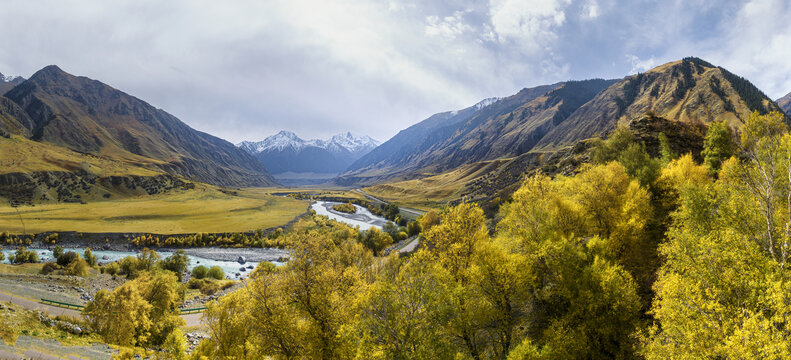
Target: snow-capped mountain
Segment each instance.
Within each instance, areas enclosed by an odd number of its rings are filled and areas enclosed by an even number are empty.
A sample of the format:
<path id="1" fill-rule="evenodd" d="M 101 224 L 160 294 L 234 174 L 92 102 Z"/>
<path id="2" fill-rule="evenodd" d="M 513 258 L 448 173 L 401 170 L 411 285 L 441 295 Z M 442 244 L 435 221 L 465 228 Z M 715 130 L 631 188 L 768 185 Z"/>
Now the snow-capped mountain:
<path id="1" fill-rule="evenodd" d="M 356 153 L 367 152 L 379 145 L 379 142 L 372 138 L 364 135 L 360 136 L 348 132 L 344 134 L 333 135 L 329 140 L 316 139 L 304 140 L 299 137 L 293 132 L 283 130 L 258 142 L 244 141 L 236 145 L 249 153 L 254 154 L 270 150 L 274 150 L 283 151 L 287 149 L 299 151 L 307 147 L 313 147 L 322 148 L 334 152 L 345 152 Z"/>
<path id="2" fill-rule="evenodd" d="M 369 136 L 352 134 L 351 132 L 335 135 L 328 139 L 316 139 L 304 140 L 292 132 L 283 130 L 258 142 L 245 141 L 237 144 L 239 148 L 257 157 L 274 176 L 285 173 L 311 173 L 336 174 L 342 172 L 352 163 L 378 146 L 379 142 Z"/>

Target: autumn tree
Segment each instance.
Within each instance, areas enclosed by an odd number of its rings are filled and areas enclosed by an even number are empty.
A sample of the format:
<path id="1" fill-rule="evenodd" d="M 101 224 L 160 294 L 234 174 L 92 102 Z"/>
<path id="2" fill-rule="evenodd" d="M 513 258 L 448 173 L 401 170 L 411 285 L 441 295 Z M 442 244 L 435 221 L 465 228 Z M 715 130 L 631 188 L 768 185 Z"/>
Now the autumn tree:
<path id="1" fill-rule="evenodd" d="M 709 125 L 704 141 L 704 148 L 702 153 L 704 157 L 704 163 L 712 173 L 717 173 L 720 169 L 722 162 L 736 154 L 736 145 L 733 139 L 733 132 L 726 122 L 714 122 Z"/>

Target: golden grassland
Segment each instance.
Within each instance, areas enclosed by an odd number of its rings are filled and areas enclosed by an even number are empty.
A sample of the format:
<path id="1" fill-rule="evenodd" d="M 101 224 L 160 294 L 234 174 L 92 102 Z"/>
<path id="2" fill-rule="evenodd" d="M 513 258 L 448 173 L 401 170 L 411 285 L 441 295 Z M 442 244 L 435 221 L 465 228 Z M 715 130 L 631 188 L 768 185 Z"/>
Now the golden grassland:
<path id="1" fill-rule="evenodd" d="M 400 206 L 423 210 L 438 210 L 451 201 L 460 199 L 467 184 L 481 176 L 485 175 L 508 161 L 510 159 L 501 159 L 490 161 L 484 161 L 462 166 L 448 172 L 419 179 L 400 181 L 376 185 L 362 189 L 368 194 L 383 200 Z"/>
<path id="2" fill-rule="evenodd" d="M 90 202 L 86 204 L 60 203 L 23 206 L 15 209 L 6 204 L 0 206 L 0 230 L 15 234 L 55 231 L 99 232 L 139 232 L 160 234 L 240 232 L 284 225 L 307 210 L 308 202 L 272 195 L 272 189 L 243 189 L 222 192 L 216 187 L 200 184 L 195 189 L 174 191 L 164 194 L 103 201 Z"/>

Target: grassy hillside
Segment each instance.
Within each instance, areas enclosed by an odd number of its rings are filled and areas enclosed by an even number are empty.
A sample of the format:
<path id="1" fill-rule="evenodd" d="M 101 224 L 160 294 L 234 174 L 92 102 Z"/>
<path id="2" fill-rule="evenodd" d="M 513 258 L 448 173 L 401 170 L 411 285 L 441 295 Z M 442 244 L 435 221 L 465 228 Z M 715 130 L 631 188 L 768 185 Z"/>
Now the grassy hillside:
<path id="1" fill-rule="evenodd" d="M 101 176 L 128 175 L 151 176 L 162 173 L 131 164 L 113 160 L 105 157 L 79 153 L 51 144 L 29 140 L 19 136 L 12 136 L 8 138 L 0 138 L 0 174 L 4 174 L 20 172 L 24 173 L 42 171 L 61 171 L 72 172 L 76 170 L 80 170 Z"/>
<path id="2" fill-rule="evenodd" d="M 507 163 L 509 159 L 492 160 L 466 165 L 449 172 L 419 179 L 386 183 L 364 188 L 365 192 L 380 199 L 403 206 L 424 210 L 437 209 L 462 197 L 470 183 L 484 175 L 493 171 Z"/>
<path id="3" fill-rule="evenodd" d="M 42 204 L 34 206 L 23 206 L 15 209 L 5 204 L 0 205 L 0 229 L 13 233 L 37 233 L 49 231 L 106 232 L 141 232 L 167 234 L 210 232 L 241 232 L 283 225 L 306 211 L 308 206 L 307 202 L 271 195 L 268 189 L 251 189 L 224 191 L 212 186 L 198 185 L 195 189 L 174 191 L 164 194 L 107 201 L 98 201 L 85 204 Z"/>

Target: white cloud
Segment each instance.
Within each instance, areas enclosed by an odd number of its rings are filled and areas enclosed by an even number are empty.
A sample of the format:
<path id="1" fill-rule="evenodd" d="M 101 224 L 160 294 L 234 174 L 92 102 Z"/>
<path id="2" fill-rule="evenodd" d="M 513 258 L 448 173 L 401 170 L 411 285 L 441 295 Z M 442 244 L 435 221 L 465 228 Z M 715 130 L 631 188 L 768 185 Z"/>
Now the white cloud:
<path id="1" fill-rule="evenodd" d="M 582 18 L 587 19 L 594 19 L 598 17 L 600 13 L 600 8 L 598 2 L 595 0 L 587 0 L 583 6 Z"/>
<path id="2" fill-rule="evenodd" d="M 627 59 L 631 64 L 631 69 L 629 70 L 629 74 L 635 74 L 639 72 L 644 72 L 653 68 L 657 66 L 657 60 L 653 56 L 647 59 L 642 60 L 637 56 L 630 54 L 625 55 Z"/>
<path id="3" fill-rule="evenodd" d="M 571 0 L 538 0 L 532 1 L 510 0 L 490 0 L 490 7 L 489 11 L 493 28 L 501 42 L 515 41 L 525 46 L 526 50 L 533 52 L 543 50 L 545 45 L 557 38 L 556 30 L 566 21 L 565 7 L 570 4 Z"/>
<path id="4" fill-rule="evenodd" d="M 441 18 L 433 15 L 426 18 L 425 34 L 429 36 L 438 36 L 450 40 L 454 39 L 465 32 L 474 30 L 472 27 L 464 22 L 464 17 L 465 11 L 455 11 L 452 16 L 446 16 Z"/>
<path id="5" fill-rule="evenodd" d="M 791 4 L 786 0 L 752 0 L 742 6 L 727 28 L 722 46 L 710 52 L 707 56 L 733 72 L 746 77 L 753 82 L 773 98 L 778 98 L 791 91 L 791 29 L 788 25 L 788 21 L 791 17 Z"/>

